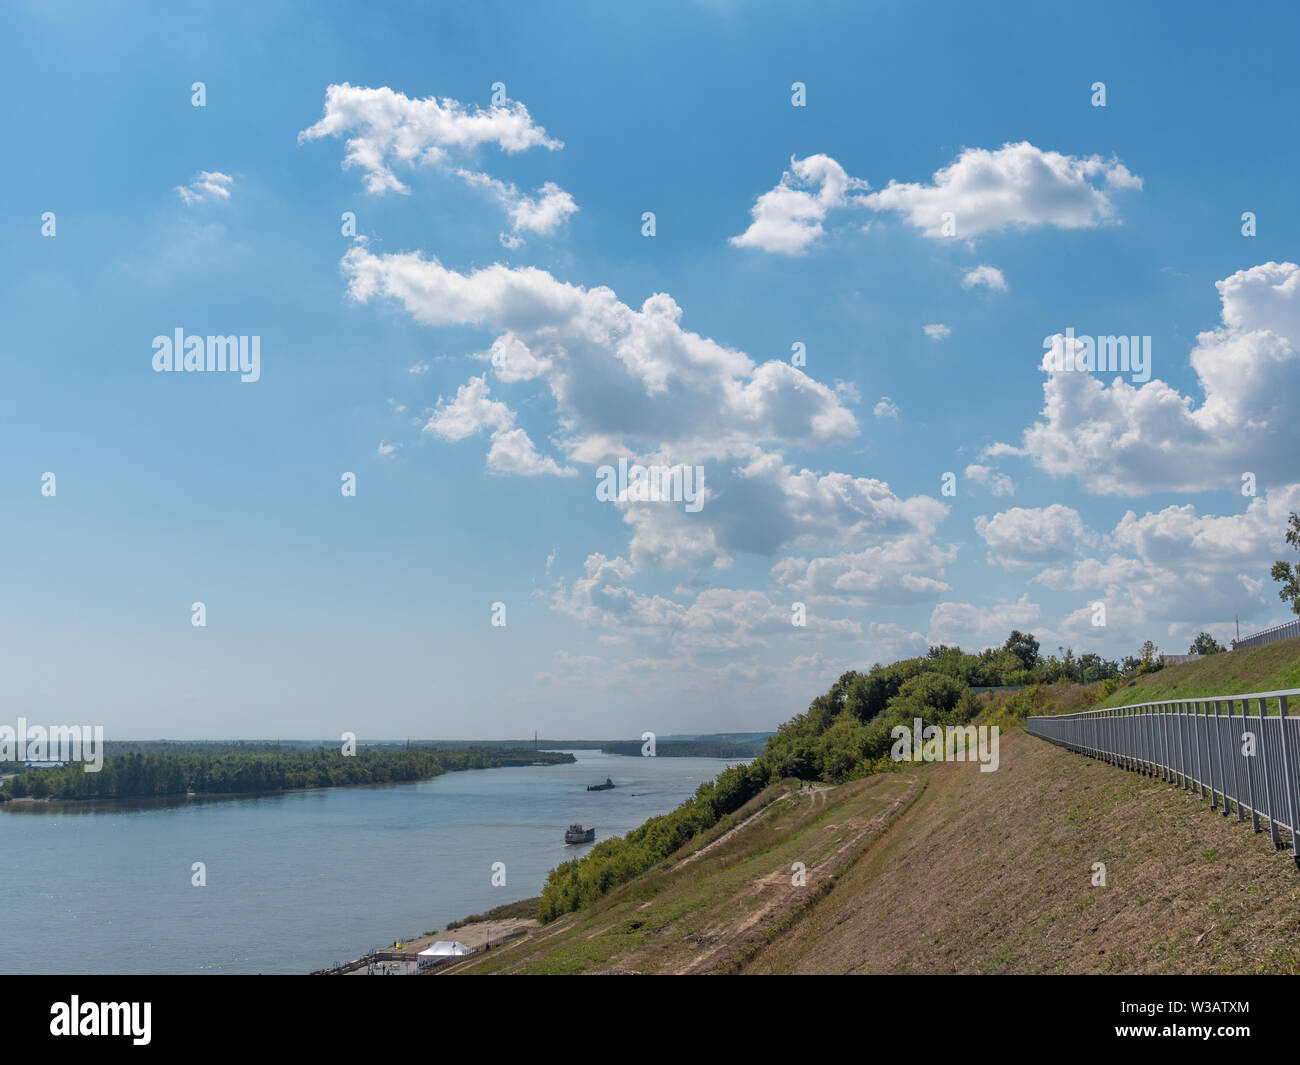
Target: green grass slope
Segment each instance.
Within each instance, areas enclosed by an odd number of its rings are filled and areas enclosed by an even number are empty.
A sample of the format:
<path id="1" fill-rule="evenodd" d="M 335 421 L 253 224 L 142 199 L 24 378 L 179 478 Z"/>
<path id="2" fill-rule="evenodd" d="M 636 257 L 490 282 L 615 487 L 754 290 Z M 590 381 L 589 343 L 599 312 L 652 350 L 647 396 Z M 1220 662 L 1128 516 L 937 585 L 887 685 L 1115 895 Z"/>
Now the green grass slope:
<path id="1" fill-rule="evenodd" d="M 987 699 L 983 720 L 1003 726 L 998 771 L 984 774 L 972 762 L 916 765 L 835 786 L 775 784 L 660 863 L 579 912 L 568 914 L 511 944 L 453 966 L 451 973 L 1300 973 L 1300 875 L 1286 846 L 1279 851 L 1247 821 L 1210 811 L 1207 801 L 1161 780 L 1122 770 L 1037 740 L 1019 728 L 1025 715 L 1070 712 L 1095 703 L 1102 687 L 1054 684 Z M 1300 639 L 1166 668 L 1115 691 L 1106 705 L 1300 687 Z M 795 862 L 807 866 L 807 884 L 792 883 Z M 1097 863 L 1105 863 L 1106 884 L 1093 883 Z"/>
<path id="2" fill-rule="evenodd" d="M 884 773 L 835 787 L 772 786 L 726 823 L 713 828 L 655 867 L 578 912 L 567 914 L 516 942 L 454 966 L 448 973 L 733 973 L 833 887 L 836 879 L 923 789 L 917 772 Z"/>
<path id="3" fill-rule="evenodd" d="M 1201 698 L 1300 688 L 1300 637 L 1252 648 L 1213 655 L 1198 661 L 1166 667 L 1123 686 L 1097 705 L 1103 707 L 1114 707 L 1153 701 Z M 1294 700 L 1289 708 L 1292 713 L 1300 713 L 1300 705 Z M 1276 702 L 1271 707 L 1276 712 Z"/>
<path id="4" fill-rule="evenodd" d="M 1037 974 L 1087 973 L 1300 973 L 1300 877 L 1287 849 L 1277 850 L 1246 821 L 1210 812 L 1209 804 L 1167 783 L 1109 766 L 1016 732 L 1003 737 L 999 771 L 985 774 L 966 763 L 938 763 L 919 770 L 927 785 L 921 795 L 803 918 L 745 962 L 743 973 L 1006 973 Z M 1106 886 L 1093 885 L 1095 862 L 1106 865 Z"/>

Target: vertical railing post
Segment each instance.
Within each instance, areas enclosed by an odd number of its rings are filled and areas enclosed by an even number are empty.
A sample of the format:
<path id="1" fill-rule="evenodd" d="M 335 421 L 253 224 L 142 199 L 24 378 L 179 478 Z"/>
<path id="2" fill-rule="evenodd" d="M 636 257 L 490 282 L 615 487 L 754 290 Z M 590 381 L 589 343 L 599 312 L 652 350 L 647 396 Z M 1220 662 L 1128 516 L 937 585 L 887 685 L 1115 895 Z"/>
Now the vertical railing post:
<path id="1" fill-rule="evenodd" d="M 1223 815 L 1226 817 L 1230 816 L 1230 809 L 1228 797 L 1226 790 L 1227 782 L 1223 752 L 1223 739 L 1222 739 L 1219 702 L 1214 700 L 1214 725 L 1215 745 L 1218 756 L 1221 797 L 1223 801 Z"/>
<path id="2" fill-rule="evenodd" d="M 1208 723 L 1208 709 L 1203 700 L 1196 700 L 1196 712 L 1200 718 L 1199 725 L 1204 746 L 1203 768 L 1205 777 L 1205 792 L 1211 798 L 1212 810 L 1217 802 L 1214 791 L 1213 770 L 1210 743 L 1211 742 Z"/>
<path id="3" fill-rule="evenodd" d="M 1154 751 L 1152 741 L 1152 722 L 1149 708 L 1143 708 L 1142 715 L 1143 748 L 1146 764 L 1146 775 L 1154 776 L 1155 770 Z"/>
<path id="4" fill-rule="evenodd" d="M 1258 748 L 1257 739 L 1250 756 L 1242 754 L 1246 764 L 1247 781 L 1252 818 L 1253 830 L 1257 835 L 1260 831 L 1258 807 L 1254 789 L 1253 770 L 1254 755 Z M 1242 717 L 1242 743 L 1246 742 L 1244 738 L 1249 728 L 1247 721 L 1247 699 L 1241 699 Z"/>
<path id="5" fill-rule="evenodd" d="M 1204 759 L 1203 764 L 1212 810 L 1217 808 L 1217 799 L 1215 794 L 1211 742 L 1208 720 L 1208 709 L 1203 701 L 1198 700 L 1196 704 L 1201 721 L 1200 725 L 1204 741 Z"/>
<path id="6" fill-rule="evenodd" d="M 1155 727 L 1154 709 L 1147 707 L 1144 712 L 1146 723 L 1146 744 L 1148 760 L 1149 775 L 1154 779 L 1158 772 L 1158 754 Z"/>
<path id="7" fill-rule="evenodd" d="M 1196 759 L 1195 766 L 1196 787 L 1198 799 L 1203 799 L 1205 795 L 1204 781 L 1205 777 L 1204 768 L 1204 761 L 1202 756 L 1201 731 L 1199 720 L 1198 705 L 1193 701 L 1189 701 L 1188 705 L 1190 722 L 1195 740 Z"/>
<path id="8" fill-rule="evenodd" d="M 1132 767 L 1135 772 L 1140 774 L 1142 770 L 1141 745 L 1140 738 L 1140 710 L 1135 707 L 1129 710 L 1129 728 L 1130 732 L 1128 744 L 1132 759 Z"/>
<path id="9" fill-rule="evenodd" d="M 1153 724 L 1155 735 L 1158 765 L 1158 774 L 1162 780 L 1166 778 L 1167 766 L 1167 755 L 1165 739 L 1163 716 L 1163 705 L 1153 706 Z"/>
<path id="10" fill-rule="evenodd" d="M 1145 735 L 1145 711 L 1139 707 L 1135 707 L 1133 711 L 1134 731 L 1134 749 L 1136 760 L 1136 767 L 1139 775 L 1146 775 L 1148 768 L 1146 762 Z"/>
<path id="11" fill-rule="evenodd" d="M 1244 794 L 1241 778 L 1241 758 L 1240 747 L 1233 741 L 1232 732 L 1232 711 L 1235 700 L 1229 699 L 1227 705 L 1227 721 L 1228 749 L 1232 759 L 1234 787 L 1236 799 L 1236 804 L 1239 823 L 1244 821 L 1244 810 L 1243 806 Z"/>
<path id="12" fill-rule="evenodd" d="M 1125 716 L 1126 726 L 1126 733 L 1125 746 L 1127 753 L 1128 768 L 1132 771 L 1137 771 L 1136 745 L 1134 741 L 1135 726 L 1134 726 L 1136 710 L 1130 708 Z"/>
<path id="13" fill-rule="evenodd" d="M 1266 703 L 1265 698 L 1261 698 L 1256 701 L 1259 718 L 1259 736 L 1257 746 L 1257 750 L 1263 762 L 1270 835 L 1275 848 L 1280 847 L 1280 842 L 1275 818 L 1277 809 L 1274 798 L 1272 784 L 1272 773 L 1270 768 L 1267 748 L 1266 735 L 1264 730 Z"/>
<path id="14" fill-rule="evenodd" d="M 1143 717 L 1144 747 L 1147 763 L 1147 775 L 1154 777 L 1156 770 L 1156 756 L 1153 729 L 1154 723 L 1151 708 L 1147 707 L 1142 710 Z"/>
<path id="15" fill-rule="evenodd" d="M 1190 789 L 1190 779 L 1191 753 L 1188 741 L 1188 731 L 1185 708 L 1181 702 L 1175 702 L 1174 706 L 1176 711 L 1179 731 L 1180 757 L 1182 764 L 1182 787 L 1185 792 Z"/>
<path id="16" fill-rule="evenodd" d="M 1169 703 L 1163 701 L 1160 706 L 1160 738 L 1165 750 L 1165 784 L 1173 783 L 1174 775 L 1174 750 L 1169 744 Z"/>
<path id="17" fill-rule="evenodd" d="M 1180 701 L 1176 704 L 1180 718 L 1180 727 L 1183 737 L 1182 741 L 1184 749 L 1184 784 L 1185 790 L 1191 790 L 1191 782 L 1193 762 L 1192 751 L 1190 740 L 1190 730 L 1185 703 Z"/>
<path id="18" fill-rule="evenodd" d="M 1187 792 L 1187 776 L 1188 754 L 1191 750 L 1187 745 L 1187 715 L 1183 710 L 1183 703 L 1175 702 L 1174 706 L 1175 720 L 1178 724 L 1178 761 L 1183 763 L 1183 791 Z"/>
<path id="19" fill-rule="evenodd" d="M 1157 763 L 1157 776 L 1163 780 L 1165 775 L 1165 758 L 1163 724 L 1160 714 L 1160 708 L 1158 705 L 1152 708 L 1152 721 Z"/>
<path id="20" fill-rule="evenodd" d="M 1141 708 L 1134 708 L 1134 726 L 1135 736 L 1134 740 L 1138 771 L 1140 775 L 1146 775 L 1149 769 L 1147 762 L 1147 755 L 1145 737 L 1145 710 Z"/>
<path id="21" fill-rule="evenodd" d="M 1168 761 L 1163 718 L 1163 704 L 1152 707 L 1154 733 L 1155 739 L 1159 774 L 1163 780 Z"/>
<path id="22" fill-rule="evenodd" d="M 1293 793 L 1293 780 L 1288 749 L 1287 735 L 1288 697 L 1282 694 L 1279 698 L 1279 728 L 1283 759 L 1283 774 L 1292 839 L 1293 856 L 1300 862 L 1300 828 L 1297 823 Z"/>
<path id="23" fill-rule="evenodd" d="M 1157 764 L 1157 776 L 1163 780 L 1165 772 L 1165 752 L 1164 747 L 1163 724 L 1161 717 L 1161 709 L 1158 705 L 1152 708 L 1152 719 L 1153 735 Z"/>

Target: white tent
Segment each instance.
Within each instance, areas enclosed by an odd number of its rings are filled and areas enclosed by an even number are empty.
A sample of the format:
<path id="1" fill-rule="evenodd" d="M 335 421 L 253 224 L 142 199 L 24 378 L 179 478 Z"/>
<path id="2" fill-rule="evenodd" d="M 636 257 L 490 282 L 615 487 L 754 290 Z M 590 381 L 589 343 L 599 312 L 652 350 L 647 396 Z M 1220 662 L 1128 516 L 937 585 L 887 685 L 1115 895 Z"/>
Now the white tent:
<path id="1" fill-rule="evenodd" d="M 457 941 L 438 941 L 419 953 L 418 958 L 434 958 L 465 955 L 473 953 L 471 948 Z"/>

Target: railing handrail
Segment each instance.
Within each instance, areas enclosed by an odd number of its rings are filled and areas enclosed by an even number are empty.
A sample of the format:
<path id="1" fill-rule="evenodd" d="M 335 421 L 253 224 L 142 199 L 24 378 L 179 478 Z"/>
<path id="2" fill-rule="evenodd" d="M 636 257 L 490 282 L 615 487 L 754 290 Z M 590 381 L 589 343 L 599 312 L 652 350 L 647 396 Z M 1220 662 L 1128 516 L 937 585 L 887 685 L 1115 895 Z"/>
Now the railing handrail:
<path id="1" fill-rule="evenodd" d="M 1029 715 L 1029 717 L 1052 718 L 1067 718 L 1125 710 L 1130 710 L 1181 703 L 1198 703 L 1203 702 L 1216 703 L 1241 700 L 1272 699 L 1283 697 L 1300 696 L 1300 688 L 1276 691 L 1208 696 L 1198 696 L 1176 697 L 1116 707 L 1099 707 L 1067 714 L 1053 715 Z"/>
<path id="2" fill-rule="evenodd" d="M 1300 702 L 1300 688 L 1277 691 L 1156 700 L 1116 707 L 1096 708 L 1064 715 L 1035 715 L 1026 720 L 1028 734 L 1070 751 L 1173 784 L 1199 800 L 1210 799 L 1210 808 L 1228 818 L 1235 803 L 1238 822 L 1244 822 L 1249 812 L 1252 829 L 1259 834 L 1265 824 L 1275 848 L 1283 845 L 1279 829 L 1289 831 L 1292 856 L 1300 866 L 1300 717 L 1288 713 L 1290 706 Z M 1270 700 L 1276 700 L 1279 714 L 1268 714 Z M 1254 715 L 1249 712 L 1252 700 L 1256 703 Z"/>
<path id="3" fill-rule="evenodd" d="M 1230 641 L 1231 650 L 1245 649 L 1270 643 L 1282 639 L 1290 639 L 1300 635 L 1300 616 Z"/>
<path id="4" fill-rule="evenodd" d="M 1241 640 L 1251 639 L 1260 636 L 1268 634 L 1300 623 L 1300 617 L 1290 619 L 1251 633 L 1246 634 Z"/>

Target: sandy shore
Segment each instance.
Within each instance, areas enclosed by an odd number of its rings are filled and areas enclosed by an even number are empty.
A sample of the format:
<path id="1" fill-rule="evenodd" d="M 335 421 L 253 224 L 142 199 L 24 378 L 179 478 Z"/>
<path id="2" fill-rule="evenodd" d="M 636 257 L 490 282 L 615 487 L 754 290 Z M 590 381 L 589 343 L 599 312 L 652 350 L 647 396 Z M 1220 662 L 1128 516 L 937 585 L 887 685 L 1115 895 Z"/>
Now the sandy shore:
<path id="1" fill-rule="evenodd" d="M 438 941 L 456 941 L 472 948 L 480 947 L 490 942 L 494 944 L 512 934 L 539 926 L 537 919 L 520 918 L 507 918 L 503 919 L 470 924 L 448 931 L 440 931 L 432 935 L 421 936 L 402 943 L 403 952 L 417 953 Z"/>

